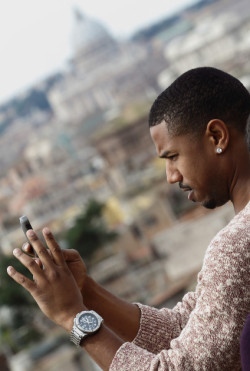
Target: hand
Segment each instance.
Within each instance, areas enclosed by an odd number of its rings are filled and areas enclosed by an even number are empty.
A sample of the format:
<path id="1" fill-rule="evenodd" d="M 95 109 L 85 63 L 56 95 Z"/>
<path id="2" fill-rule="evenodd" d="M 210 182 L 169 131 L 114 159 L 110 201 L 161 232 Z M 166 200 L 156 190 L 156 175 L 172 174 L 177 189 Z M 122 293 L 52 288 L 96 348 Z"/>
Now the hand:
<path id="1" fill-rule="evenodd" d="M 83 304 L 81 293 L 73 276 L 64 259 L 62 251 L 48 228 L 43 228 L 43 235 L 50 252 L 50 255 L 48 251 L 32 230 L 27 231 L 27 235 L 31 242 L 43 266 L 42 270 L 32 258 L 25 254 L 19 249 L 15 249 L 13 253 L 18 260 L 30 271 L 35 281 L 32 281 L 18 272 L 12 267 L 8 267 L 7 272 L 14 280 L 25 288 L 32 295 L 42 311 L 50 319 L 70 332 L 72 328 L 75 315 L 81 311 L 87 309 Z"/>
<path id="2" fill-rule="evenodd" d="M 84 286 L 86 282 L 87 274 L 87 272 L 85 264 L 80 255 L 78 251 L 73 249 L 61 249 L 65 261 L 75 280 L 83 296 L 84 288 Z M 34 256 L 31 245 L 27 243 L 25 243 L 22 248 L 24 252 Z M 42 264 L 39 258 L 35 258 L 36 263 L 42 268 Z M 46 250 L 49 252 L 50 254 L 50 250 Z"/>

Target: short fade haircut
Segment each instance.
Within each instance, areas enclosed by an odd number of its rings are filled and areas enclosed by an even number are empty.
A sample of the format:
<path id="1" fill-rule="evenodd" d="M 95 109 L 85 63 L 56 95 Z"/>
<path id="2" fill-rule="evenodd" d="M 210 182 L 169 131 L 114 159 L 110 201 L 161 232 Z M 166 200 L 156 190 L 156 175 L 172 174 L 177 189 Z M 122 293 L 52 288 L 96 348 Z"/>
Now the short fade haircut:
<path id="1" fill-rule="evenodd" d="M 165 90 L 161 93 L 152 105 L 149 116 L 149 126 L 155 126 L 165 120 L 169 134 L 174 136 L 188 134 L 197 137 L 201 136 L 205 131 L 208 122 L 213 119 L 220 119 L 228 126 L 234 127 L 245 135 L 247 122 L 250 112 L 250 95 L 248 91 L 239 80 L 227 73 L 212 67 L 199 67 L 186 72 L 179 77 Z"/>

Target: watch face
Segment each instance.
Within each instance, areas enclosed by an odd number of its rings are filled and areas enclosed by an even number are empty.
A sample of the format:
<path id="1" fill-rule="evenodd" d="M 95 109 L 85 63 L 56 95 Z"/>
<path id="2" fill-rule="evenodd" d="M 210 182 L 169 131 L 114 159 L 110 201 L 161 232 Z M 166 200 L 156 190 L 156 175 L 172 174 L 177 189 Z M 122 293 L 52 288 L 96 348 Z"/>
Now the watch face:
<path id="1" fill-rule="evenodd" d="M 78 324 L 83 331 L 86 332 L 92 332 L 99 328 L 99 322 L 95 315 L 91 313 L 84 313 L 80 315 L 78 320 Z"/>

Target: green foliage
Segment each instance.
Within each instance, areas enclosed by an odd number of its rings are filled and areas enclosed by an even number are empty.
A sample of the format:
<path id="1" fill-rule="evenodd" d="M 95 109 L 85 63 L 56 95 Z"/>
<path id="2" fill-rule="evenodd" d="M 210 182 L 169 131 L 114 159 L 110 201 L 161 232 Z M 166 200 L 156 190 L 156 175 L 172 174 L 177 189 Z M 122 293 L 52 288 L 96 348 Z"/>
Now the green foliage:
<path id="1" fill-rule="evenodd" d="M 11 349 L 11 351 L 15 353 L 23 349 L 31 344 L 33 345 L 35 342 L 40 340 L 43 336 L 36 326 L 34 322 L 34 314 L 29 307 L 17 307 L 11 310 L 11 320 L 8 324 L 1 322 L 0 327 L 1 341 L 0 348 L 2 343 L 3 344 Z"/>
<path id="2" fill-rule="evenodd" d="M 18 272 L 22 273 L 28 278 L 32 279 L 31 275 L 28 271 L 18 260 L 11 256 L 0 256 L 0 306 L 7 306 L 10 308 L 11 318 L 11 322 L 7 324 L 2 322 L 0 324 L 0 331 L 3 344 L 7 345 L 14 353 L 33 343 L 41 338 L 41 334 L 36 328 L 33 323 L 34 309 L 33 304 L 36 304 L 29 293 L 18 284 L 10 277 L 8 275 L 6 271 L 8 266 L 12 266 L 16 268 Z"/>
<path id="3" fill-rule="evenodd" d="M 80 255 L 89 263 L 94 253 L 108 243 L 113 241 L 117 236 L 117 232 L 109 231 L 102 216 L 105 205 L 101 203 L 94 200 L 90 200 L 84 212 L 77 218 L 73 227 L 69 229 L 66 235 L 66 240 L 69 248 L 73 248 L 79 251 Z"/>
<path id="4" fill-rule="evenodd" d="M 30 278 L 32 278 L 27 270 L 18 260 L 11 256 L 0 256 L 0 305 L 5 305 L 13 307 L 18 306 L 24 306 L 28 305 L 32 302 L 28 293 L 10 277 L 8 275 L 6 270 L 9 265 L 14 267 L 21 273 L 25 275 Z"/>
<path id="5" fill-rule="evenodd" d="M 179 15 L 173 15 L 173 16 L 165 18 L 165 19 L 150 26 L 142 29 L 138 31 L 133 35 L 132 40 L 135 41 L 147 41 L 151 39 L 157 35 L 159 33 L 171 27 L 181 20 Z"/>
<path id="6" fill-rule="evenodd" d="M 12 119 L 8 118 L 7 118 L 1 122 L 0 123 L 0 136 L 5 131 L 12 121 Z"/>
<path id="7" fill-rule="evenodd" d="M 14 121 L 16 117 L 26 117 L 32 114 L 35 110 L 51 112 L 51 107 L 49 102 L 47 98 L 46 92 L 35 88 L 31 89 L 24 97 L 16 97 L 9 101 L 7 104 L 0 106 L 0 115 L 5 112 L 4 118 L 0 122 L 0 135 L 4 133 L 5 131 Z"/>
<path id="8" fill-rule="evenodd" d="M 32 113 L 30 112 L 36 108 L 40 110 L 44 110 L 47 111 L 51 110 L 51 108 L 45 93 L 43 91 L 35 89 L 32 89 L 26 97 L 22 99 L 16 99 L 13 104 L 17 115 L 22 117 Z"/>

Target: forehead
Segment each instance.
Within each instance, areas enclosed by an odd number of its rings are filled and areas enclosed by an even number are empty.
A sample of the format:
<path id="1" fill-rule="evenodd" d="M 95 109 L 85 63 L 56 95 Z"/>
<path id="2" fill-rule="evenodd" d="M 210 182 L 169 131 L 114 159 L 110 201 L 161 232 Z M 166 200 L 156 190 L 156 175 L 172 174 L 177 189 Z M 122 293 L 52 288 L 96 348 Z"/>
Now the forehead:
<path id="1" fill-rule="evenodd" d="M 150 127 L 150 132 L 151 136 L 156 148 L 157 154 L 160 156 L 167 151 L 173 151 L 184 152 L 188 153 L 194 149 L 197 145 L 196 141 L 192 140 L 188 135 L 178 135 L 174 136 L 169 134 L 165 121 L 162 121 L 160 124 Z"/>
<path id="2" fill-rule="evenodd" d="M 150 127 L 150 134 L 153 141 L 155 145 L 157 153 L 160 155 L 163 151 L 169 150 L 173 144 L 173 142 L 175 143 L 178 138 L 179 137 L 174 137 L 169 135 L 166 124 L 163 120 L 160 124 Z"/>

